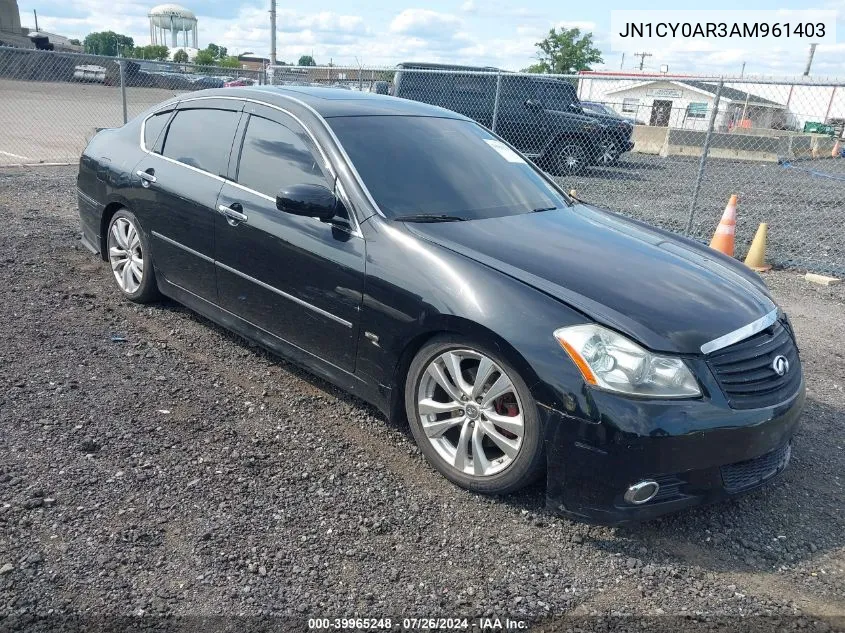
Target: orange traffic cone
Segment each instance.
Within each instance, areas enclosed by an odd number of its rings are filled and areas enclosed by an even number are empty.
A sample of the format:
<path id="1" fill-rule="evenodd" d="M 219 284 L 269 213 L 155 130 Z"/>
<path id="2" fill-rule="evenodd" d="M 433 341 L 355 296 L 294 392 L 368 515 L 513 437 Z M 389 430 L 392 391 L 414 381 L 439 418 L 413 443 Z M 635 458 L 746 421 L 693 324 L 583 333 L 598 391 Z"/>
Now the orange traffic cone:
<path id="1" fill-rule="evenodd" d="M 709 246 L 731 257 L 734 255 L 736 220 L 736 214 L 737 196 L 732 194 L 722 216 L 719 224 Z"/>
<path id="2" fill-rule="evenodd" d="M 831 158 L 837 158 L 841 157 L 842 149 L 840 139 L 837 138 L 831 152 Z"/>

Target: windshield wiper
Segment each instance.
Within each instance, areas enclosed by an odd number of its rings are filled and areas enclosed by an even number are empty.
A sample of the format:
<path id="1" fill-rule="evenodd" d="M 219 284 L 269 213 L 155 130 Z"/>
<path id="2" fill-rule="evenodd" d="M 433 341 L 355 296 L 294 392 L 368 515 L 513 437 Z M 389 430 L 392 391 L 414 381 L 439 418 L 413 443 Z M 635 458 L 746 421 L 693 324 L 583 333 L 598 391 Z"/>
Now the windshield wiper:
<path id="1" fill-rule="evenodd" d="M 547 211 L 556 210 L 557 208 L 556 206 L 550 206 L 552 207 L 547 207 L 535 208 L 530 212 L 535 213 Z"/>
<path id="2" fill-rule="evenodd" d="M 398 216 L 393 219 L 398 221 L 413 222 L 443 222 L 466 221 L 464 217 L 442 214 L 412 214 L 408 215 Z"/>

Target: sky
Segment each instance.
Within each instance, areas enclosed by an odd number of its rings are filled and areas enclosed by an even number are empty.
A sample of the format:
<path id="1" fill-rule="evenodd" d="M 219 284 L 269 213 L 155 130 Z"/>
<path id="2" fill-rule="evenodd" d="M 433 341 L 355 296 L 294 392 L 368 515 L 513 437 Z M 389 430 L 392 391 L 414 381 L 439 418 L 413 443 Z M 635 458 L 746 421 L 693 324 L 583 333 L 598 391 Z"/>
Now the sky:
<path id="1" fill-rule="evenodd" d="M 557 0 L 430 0 L 398 0 L 389 8 L 372 0 L 319 0 L 295 3 L 278 0 L 277 59 L 293 63 L 302 55 L 312 53 L 318 64 L 391 66 L 403 61 L 425 61 L 496 66 L 510 70 L 521 70 L 536 61 L 536 43 L 553 27 L 576 27 L 591 32 L 605 62 L 593 68 L 609 70 L 632 69 L 640 62 L 631 55 L 610 50 L 610 10 L 637 9 L 629 1 L 609 0 L 565 4 Z M 23 26 L 34 27 L 32 11 L 37 8 L 40 29 L 81 39 L 91 31 L 110 30 L 132 36 L 138 46 L 150 44 L 148 13 L 155 3 L 130 0 L 18 0 Z M 231 55 L 249 52 L 268 57 L 270 44 L 269 0 L 185 0 L 179 3 L 198 15 L 200 48 L 211 42 L 227 47 Z M 644 68 L 657 71 L 665 63 L 671 73 L 739 73 L 744 61 L 746 75 L 801 75 L 807 57 L 804 49 L 754 51 L 730 49 L 696 52 L 684 51 L 681 45 L 651 49 Z M 744 0 L 742 9 L 837 9 L 837 43 L 819 46 L 811 73 L 816 76 L 845 76 L 845 0 L 820 0 L 812 5 L 805 0 L 783 0 L 776 6 L 769 0 Z M 737 9 L 736 0 L 710 0 L 707 9 Z M 642 6 L 649 9 L 679 9 L 678 3 L 656 0 Z"/>

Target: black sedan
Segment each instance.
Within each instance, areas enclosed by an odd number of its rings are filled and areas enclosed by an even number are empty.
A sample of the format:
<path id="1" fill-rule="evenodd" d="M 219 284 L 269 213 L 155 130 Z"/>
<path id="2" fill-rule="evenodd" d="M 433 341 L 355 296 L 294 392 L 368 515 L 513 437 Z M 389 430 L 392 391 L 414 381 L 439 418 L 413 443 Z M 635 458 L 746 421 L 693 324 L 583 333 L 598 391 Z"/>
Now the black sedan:
<path id="1" fill-rule="evenodd" d="M 755 273 L 700 244 L 575 201 L 503 140 L 464 116 L 425 104 L 374 94 L 307 87 L 252 87 L 203 91 L 172 98 L 118 129 L 102 131 L 90 142 L 79 163 L 78 194 L 84 244 L 110 264 L 118 288 L 130 301 L 149 302 L 163 294 L 290 359 L 374 405 L 391 418 L 406 418 L 423 454 L 446 478 L 470 490 L 497 494 L 513 492 L 545 474 L 549 507 L 574 517 L 606 523 L 627 522 L 752 490 L 784 470 L 804 400 L 804 382 L 792 328 Z"/>

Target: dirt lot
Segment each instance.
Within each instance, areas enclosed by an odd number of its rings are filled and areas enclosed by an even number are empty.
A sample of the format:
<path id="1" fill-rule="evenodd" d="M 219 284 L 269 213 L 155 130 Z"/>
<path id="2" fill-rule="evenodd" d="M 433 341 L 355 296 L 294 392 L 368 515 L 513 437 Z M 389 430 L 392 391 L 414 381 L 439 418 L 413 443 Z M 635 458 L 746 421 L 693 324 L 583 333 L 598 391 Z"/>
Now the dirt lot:
<path id="1" fill-rule="evenodd" d="M 504 499 L 484 498 L 454 487 L 425 464 L 405 426 L 392 426 L 367 406 L 172 303 L 141 307 L 120 300 L 106 265 L 79 245 L 73 168 L 0 169 L 0 499 L 0 629 L 34 630 L 36 614 L 53 623 L 64 613 L 100 619 L 116 615 L 181 616 L 257 616 L 303 630 L 307 617 L 495 616 L 530 619 L 543 630 L 653 627 L 676 631 L 742 629 L 845 630 L 845 433 L 842 426 L 845 409 L 845 287 L 811 287 L 794 273 L 772 272 L 765 277 L 796 327 L 808 382 L 808 402 L 790 468 L 779 482 L 742 499 L 623 529 L 594 528 L 545 514 L 542 487 Z"/>
<path id="2" fill-rule="evenodd" d="M 121 92 L 119 87 L 94 84 L 31 82 L 0 79 L 0 165 L 27 164 L 43 162 L 77 162 L 83 149 L 98 128 L 120 126 L 123 122 Z M 177 94 L 173 91 L 145 88 L 127 88 L 127 117 L 132 118 L 146 109 Z"/>

